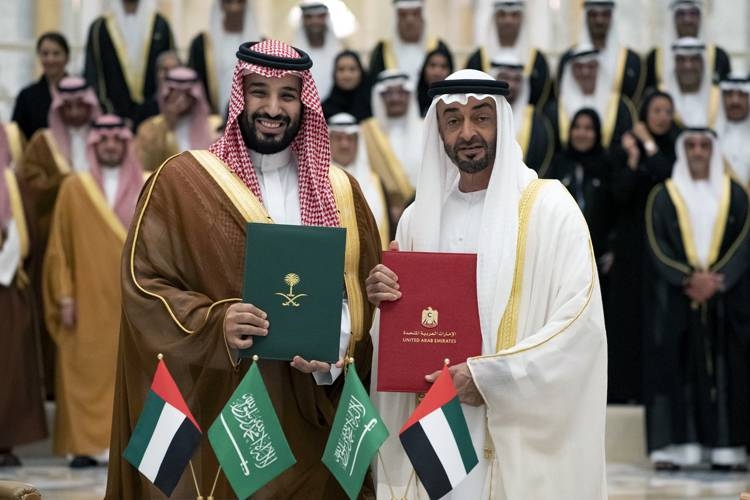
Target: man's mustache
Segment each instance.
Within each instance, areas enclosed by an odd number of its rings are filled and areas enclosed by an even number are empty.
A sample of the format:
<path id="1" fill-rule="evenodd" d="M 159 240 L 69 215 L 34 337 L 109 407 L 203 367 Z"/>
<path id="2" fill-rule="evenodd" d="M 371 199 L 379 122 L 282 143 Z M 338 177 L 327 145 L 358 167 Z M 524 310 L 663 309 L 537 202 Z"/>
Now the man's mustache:
<path id="1" fill-rule="evenodd" d="M 457 151 L 463 148 L 479 146 L 486 147 L 487 143 L 481 136 L 476 135 L 467 141 L 462 139 L 458 139 L 454 145 L 454 151 Z"/>
<path id="2" fill-rule="evenodd" d="M 285 125 L 289 125 L 291 121 L 290 117 L 286 115 L 282 115 L 272 116 L 267 113 L 253 113 L 251 116 L 252 122 L 259 119 L 263 119 L 277 121 L 282 121 Z"/>

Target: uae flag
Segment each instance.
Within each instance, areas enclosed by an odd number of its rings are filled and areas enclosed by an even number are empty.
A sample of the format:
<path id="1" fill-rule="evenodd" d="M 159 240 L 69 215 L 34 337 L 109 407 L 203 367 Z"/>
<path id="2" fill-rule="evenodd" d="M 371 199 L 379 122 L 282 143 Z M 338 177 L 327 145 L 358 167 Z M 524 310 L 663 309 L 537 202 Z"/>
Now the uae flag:
<path id="1" fill-rule="evenodd" d="M 160 359 L 143 409 L 123 455 L 125 459 L 137 469 L 167 496 L 171 495 L 201 439 L 201 431 L 164 362 Z"/>
<path id="2" fill-rule="evenodd" d="M 420 480 L 431 499 L 437 499 L 443 497 L 459 484 L 477 464 L 478 460 L 456 390 L 446 365 L 440 375 L 399 433 L 399 438 Z"/>

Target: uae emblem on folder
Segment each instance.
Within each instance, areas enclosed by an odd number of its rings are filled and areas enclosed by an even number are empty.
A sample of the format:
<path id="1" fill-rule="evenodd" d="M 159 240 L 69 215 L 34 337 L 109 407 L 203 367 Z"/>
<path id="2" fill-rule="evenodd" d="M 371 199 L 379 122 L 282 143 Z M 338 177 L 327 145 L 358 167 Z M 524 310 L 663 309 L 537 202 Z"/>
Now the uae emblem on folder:
<path id="1" fill-rule="evenodd" d="M 432 307 L 428 307 L 422 310 L 422 316 L 421 323 L 423 327 L 428 328 L 434 328 L 438 326 L 438 310 L 434 310 Z"/>

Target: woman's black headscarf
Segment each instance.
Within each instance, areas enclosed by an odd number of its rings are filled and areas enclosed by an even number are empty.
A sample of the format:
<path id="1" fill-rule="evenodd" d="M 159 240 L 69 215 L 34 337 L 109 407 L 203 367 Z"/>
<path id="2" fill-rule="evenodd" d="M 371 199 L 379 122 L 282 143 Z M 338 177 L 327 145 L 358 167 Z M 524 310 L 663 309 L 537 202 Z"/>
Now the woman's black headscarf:
<path id="1" fill-rule="evenodd" d="M 672 158 L 673 161 L 676 161 L 675 150 L 676 139 L 680 132 L 679 128 L 673 118 L 670 128 L 667 133 L 659 135 L 650 129 L 648 129 L 653 138 L 659 150 L 664 154 Z M 669 100 L 674 110 L 674 103 L 670 94 L 659 90 L 655 90 L 645 95 L 639 111 L 639 120 L 643 122 L 648 127 L 647 117 L 649 108 L 654 99 L 661 97 Z"/>
<path id="2" fill-rule="evenodd" d="M 434 55 L 438 54 L 442 55 L 447 59 L 449 68 L 448 74 L 452 74 L 454 71 L 454 66 L 452 54 L 444 44 L 438 43 L 437 47 L 426 55 L 421 70 L 417 89 L 417 93 L 421 116 L 425 116 L 432 100 L 428 95 L 429 86 L 425 79 L 425 72 L 428 62 Z"/>
<path id="3" fill-rule="evenodd" d="M 324 114 L 326 119 L 338 113 L 347 113 L 353 115 L 359 122 L 372 116 L 371 105 L 371 84 L 367 73 L 364 69 L 359 56 L 356 52 L 349 50 L 345 50 L 337 54 L 334 63 L 334 86 L 329 95 L 324 101 L 322 105 Z M 355 60 L 361 74 L 361 80 L 358 86 L 351 90 L 343 90 L 337 85 L 335 77 L 337 63 L 344 57 L 350 57 Z"/>
<path id="4" fill-rule="evenodd" d="M 583 108 L 576 112 L 570 124 L 570 130 L 568 142 L 565 149 L 565 155 L 571 160 L 583 166 L 586 171 L 595 171 L 602 167 L 602 160 L 605 155 L 605 151 L 601 143 L 602 133 L 602 129 L 600 117 L 596 111 L 590 108 Z M 595 140 L 592 148 L 586 151 L 581 151 L 574 148 L 572 138 L 572 130 L 577 121 L 584 116 L 589 117 L 592 122 L 595 134 Z"/>

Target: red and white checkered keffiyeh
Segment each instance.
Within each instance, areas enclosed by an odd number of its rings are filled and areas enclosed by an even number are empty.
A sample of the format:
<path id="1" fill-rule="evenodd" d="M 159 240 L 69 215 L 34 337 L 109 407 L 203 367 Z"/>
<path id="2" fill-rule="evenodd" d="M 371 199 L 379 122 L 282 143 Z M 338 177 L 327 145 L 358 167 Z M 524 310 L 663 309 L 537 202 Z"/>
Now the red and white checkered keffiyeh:
<path id="1" fill-rule="evenodd" d="M 227 123 L 223 136 L 210 147 L 210 151 L 227 164 L 244 182 L 252 191 L 258 199 L 262 201 L 261 189 L 248 152 L 241 134 L 238 118 L 245 108 L 243 81 L 246 75 L 253 73 L 272 78 L 281 78 L 289 74 L 298 75 L 302 81 L 301 99 L 303 107 L 301 126 L 291 146 L 297 157 L 301 219 L 304 225 L 329 226 L 339 226 L 339 218 L 328 174 L 331 158 L 328 130 L 319 95 L 310 71 L 293 71 L 279 69 L 238 60 L 234 74 Z M 301 57 L 291 46 L 277 40 L 266 40 L 252 46 L 252 50 L 262 54 L 293 59 Z"/>
<path id="2" fill-rule="evenodd" d="M 80 100 L 84 103 L 89 105 L 91 109 L 90 121 L 96 120 L 100 116 L 101 112 L 100 105 L 93 87 L 87 84 L 86 80 L 81 77 L 75 76 L 68 76 L 60 80 L 54 93 L 50 108 L 48 112 L 48 126 L 57 144 L 59 151 L 68 161 L 72 161 L 69 128 L 64 122 L 61 113 L 61 109 L 67 101 L 71 101 Z"/>
<path id="3" fill-rule="evenodd" d="M 95 152 L 96 145 L 106 136 L 113 136 L 125 142 L 126 149 L 122 163 L 119 168 L 118 179 L 118 186 L 114 202 L 113 210 L 125 227 L 129 227 L 133 218 L 140 191 L 144 183 L 143 169 L 134 147 L 132 134 L 121 117 L 113 115 L 102 115 L 95 120 L 87 136 L 87 144 L 86 153 L 89 164 L 90 173 L 104 193 L 104 184 L 100 165 Z"/>

